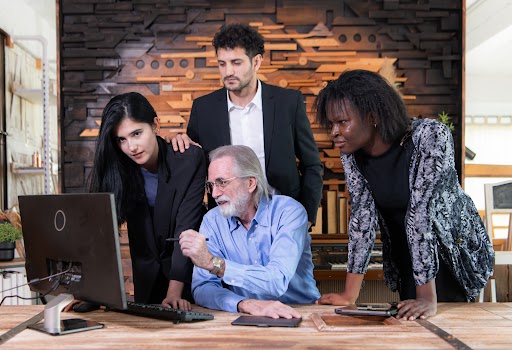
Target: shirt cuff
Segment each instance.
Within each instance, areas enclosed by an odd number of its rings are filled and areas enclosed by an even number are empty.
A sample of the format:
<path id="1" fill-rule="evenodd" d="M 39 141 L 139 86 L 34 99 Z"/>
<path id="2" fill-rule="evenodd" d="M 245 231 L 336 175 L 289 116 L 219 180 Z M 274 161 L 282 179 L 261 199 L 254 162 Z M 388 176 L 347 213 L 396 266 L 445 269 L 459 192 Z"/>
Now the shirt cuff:
<path id="1" fill-rule="evenodd" d="M 238 313 L 238 305 L 240 301 L 247 299 L 248 298 L 244 296 L 234 295 L 234 296 L 229 298 L 226 303 L 226 307 L 225 311 L 236 313 Z"/>
<path id="2" fill-rule="evenodd" d="M 226 284 L 237 287 L 243 287 L 244 283 L 244 279 L 246 272 L 245 265 L 239 264 L 231 261 L 225 260 L 225 269 L 224 274 L 222 279 Z M 236 309 L 236 304 L 235 307 Z"/>

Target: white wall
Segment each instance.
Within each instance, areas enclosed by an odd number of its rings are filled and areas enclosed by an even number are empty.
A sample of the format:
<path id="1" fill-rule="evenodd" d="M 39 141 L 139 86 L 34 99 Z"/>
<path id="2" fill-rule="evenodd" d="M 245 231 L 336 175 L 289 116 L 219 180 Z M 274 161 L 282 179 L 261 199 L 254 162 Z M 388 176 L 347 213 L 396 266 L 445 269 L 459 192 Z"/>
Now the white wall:
<path id="1" fill-rule="evenodd" d="M 476 74 L 472 74 L 468 67 L 466 78 L 466 116 L 512 116 L 512 77 L 503 73 L 499 74 L 488 74 L 482 75 Z M 507 59 L 512 59 L 512 56 Z"/>
<path id="2" fill-rule="evenodd" d="M 32 40 L 19 40 L 15 37 L 42 37 L 47 40 L 48 75 L 51 81 L 55 81 L 56 71 L 56 49 L 55 0 L 0 0 L 0 28 L 9 35 L 14 43 L 14 47 L 5 47 L 5 73 L 6 129 L 9 134 L 7 141 L 7 161 L 11 170 L 11 166 L 26 168 L 32 166 L 32 155 L 36 153 L 43 154 L 43 106 L 41 102 L 28 98 L 18 96 L 12 92 L 13 83 L 22 88 L 42 90 L 42 70 L 36 65 L 36 59 L 42 59 L 43 50 L 41 42 Z M 10 207 L 18 204 L 18 195 L 44 193 L 44 177 L 40 169 L 35 169 L 37 173 L 26 173 L 9 171 L 7 175 L 8 199 L 7 206 Z M 48 115 L 50 126 L 51 167 L 58 170 L 58 124 L 56 104 L 51 102 L 48 111 Z M 55 191 L 57 180 L 53 175 L 51 181 L 51 190 Z"/>
<path id="3" fill-rule="evenodd" d="M 57 44 L 55 13 L 55 0 L 0 0 L 0 28 L 10 36 L 33 36 L 37 35 L 42 36 L 48 41 L 48 58 L 55 68 Z M 19 43 L 25 47 L 31 54 L 37 57 L 42 57 L 42 51 L 41 44 L 36 42 L 20 41 Z"/>
<path id="4" fill-rule="evenodd" d="M 512 165 L 512 155 L 509 150 L 512 150 L 512 123 L 503 123 L 489 124 L 494 118 L 472 118 L 473 122 L 466 120 L 465 137 L 465 145 L 477 154 L 472 161 L 466 159 L 466 164 L 483 164 Z M 472 199 L 479 210 L 485 210 L 484 184 L 489 183 L 497 183 L 509 180 L 506 178 L 472 178 L 466 177 L 464 182 L 465 190 Z M 475 119 L 486 123 L 475 123 Z M 497 122 L 500 119 L 495 118 Z"/>

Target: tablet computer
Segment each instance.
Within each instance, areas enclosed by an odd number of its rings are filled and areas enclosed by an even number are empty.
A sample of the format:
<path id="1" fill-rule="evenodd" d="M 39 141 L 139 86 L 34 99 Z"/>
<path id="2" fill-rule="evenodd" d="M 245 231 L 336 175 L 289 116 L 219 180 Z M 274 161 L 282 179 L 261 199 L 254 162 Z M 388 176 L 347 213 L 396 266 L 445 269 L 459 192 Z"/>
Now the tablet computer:
<path id="1" fill-rule="evenodd" d="M 386 317 L 395 316 L 398 312 L 396 304 L 389 304 L 357 304 L 354 306 L 348 306 L 343 308 L 339 308 L 335 309 L 336 314 L 351 315 L 376 316 L 382 316 Z"/>
<path id="2" fill-rule="evenodd" d="M 302 318 L 291 318 L 293 319 L 280 318 L 276 319 L 268 317 L 262 316 L 241 316 L 235 320 L 230 324 L 235 325 L 247 326 L 270 327 L 297 327 L 302 320 Z"/>

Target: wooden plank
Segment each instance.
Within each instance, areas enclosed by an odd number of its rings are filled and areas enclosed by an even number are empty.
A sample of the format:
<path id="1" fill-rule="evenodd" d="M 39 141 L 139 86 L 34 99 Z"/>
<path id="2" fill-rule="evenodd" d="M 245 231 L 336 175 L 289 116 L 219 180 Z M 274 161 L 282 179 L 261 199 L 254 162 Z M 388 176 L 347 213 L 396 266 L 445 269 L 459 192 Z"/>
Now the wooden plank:
<path id="1" fill-rule="evenodd" d="M 209 36 L 186 36 L 184 41 L 191 42 L 195 41 L 200 42 L 208 42 L 211 44 L 213 37 Z"/>
<path id="2" fill-rule="evenodd" d="M 85 129 L 80 133 L 80 137 L 97 137 L 99 134 L 99 129 Z"/>
<path id="3" fill-rule="evenodd" d="M 333 149 L 323 149 L 323 153 L 324 151 L 329 157 L 338 158 L 340 157 L 340 150 L 339 148 L 335 148 Z"/>
<path id="4" fill-rule="evenodd" d="M 468 177 L 512 177 L 512 165 L 504 165 L 482 164 L 465 164 L 465 176 Z"/>
<path id="5" fill-rule="evenodd" d="M 298 65 L 299 63 L 299 61 L 297 60 L 289 60 L 283 61 L 279 60 L 281 61 L 271 61 L 271 66 L 273 67 L 280 66 L 284 67 L 286 65 Z"/>
<path id="6" fill-rule="evenodd" d="M 195 52 L 184 52 L 166 53 L 160 54 L 161 59 L 162 58 L 207 58 L 216 57 L 215 51 L 211 50 L 207 51 Z"/>
<path id="7" fill-rule="evenodd" d="M 201 76 L 201 79 L 206 80 L 218 80 L 222 77 L 221 76 L 220 74 L 205 74 Z"/>
<path id="8" fill-rule="evenodd" d="M 373 72 L 378 72 L 382 65 L 380 64 L 364 64 L 348 63 L 346 64 L 323 64 L 318 67 L 316 71 L 318 73 L 326 73 L 330 72 L 335 73 L 341 73 L 348 69 L 362 69 L 369 70 Z"/>
<path id="9" fill-rule="evenodd" d="M 174 109 L 191 109 L 192 105 L 192 101 L 165 101 Z"/>
<path id="10" fill-rule="evenodd" d="M 266 51 L 274 50 L 279 51 L 277 50 L 284 51 L 293 51 L 297 50 L 297 44 L 295 43 L 265 43 L 264 46 Z"/>
<path id="11" fill-rule="evenodd" d="M 303 52 L 299 54 L 285 54 L 284 57 L 288 56 L 293 57 L 293 55 L 299 55 L 302 57 L 308 57 L 306 58 L 313 57 L 328 57 L 335 56 L 333 57 L 342 56 L 355 56 L 357 53 L 357 51 L 337 51 L 333 52 Z"/>
<path id="12" fill-rule="evenodd" d="M 177 77 L 136 77 L 136 81 L 139 82 L 174 82 L 179 81 L 179 78 Z"/>
<path id="13" fill-rule="evenodd" d="M 219 89 L 219 86 L 200 86 L 197 85 L 193 86 L 173 86 L 172 91 L 179 92 L 185 92 L 192 91 L 190 92 L 197 91 L 214 91 Z"/>
<path id="14" fill-rule="evenodd" d="M 269 40 L 276 39 L 304 39 L 308 38 L 312 36 L 311 34 L 263 34 L 263 37 L 266 39 L 271 39 Z"/>
<path id="15" fill-rule="evenodd" d="M 186 123 L 186 121 L 182 116 L 178 115 L 165 115 L 159 114 L 158 116 L 160 123 L 167 124 L 179 124 Z"/>
<path id="16" fill-rule="evenodd" d="M 341 45 L 341 44 L 337 39 L 333 38 L 315 38 L 313 39 L 297 39 L 297 41 L 301 46 L 306 47 L 317 47 L 321 46 L 326 47 L 337 47 Z"/>

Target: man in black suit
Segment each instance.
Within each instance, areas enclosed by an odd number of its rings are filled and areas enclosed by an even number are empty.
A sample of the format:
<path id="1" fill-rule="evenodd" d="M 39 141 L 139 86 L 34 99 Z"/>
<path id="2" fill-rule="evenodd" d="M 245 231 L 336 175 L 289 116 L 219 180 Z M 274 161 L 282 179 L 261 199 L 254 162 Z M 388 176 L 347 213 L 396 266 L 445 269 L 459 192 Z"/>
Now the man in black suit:
<path id="1" fill-rule="evenodd" d="M 241 144 L 251 147 L 256 153 L 265 172 L 268 183 L 280 193 L 295 198 L 305 207 L 310 225 L 315 222 L 322 191 L 322 167 L 317 148 L 306 113 L 303 98 L 299 91 L 285 89 L 263 83 L 257 79 L 257 73 L 262 63 L 264 48 L 264 38 L 251 27 L 240 24 L 232 24 L 221 28 L 214 38 L 213 42 L 217 55 L 219 69 L 224 88 L 194 100 L 186 134 L 176 136 L 172 141 L 174 150 L 184 151 L 191 143 L 199 144 L 204 150 L 206 154 L 218 147 L 231 144 Z M 210 204 L 216 205 L 210 198 Z M 299 162 L 297 167 L 296 158 Z"/>

